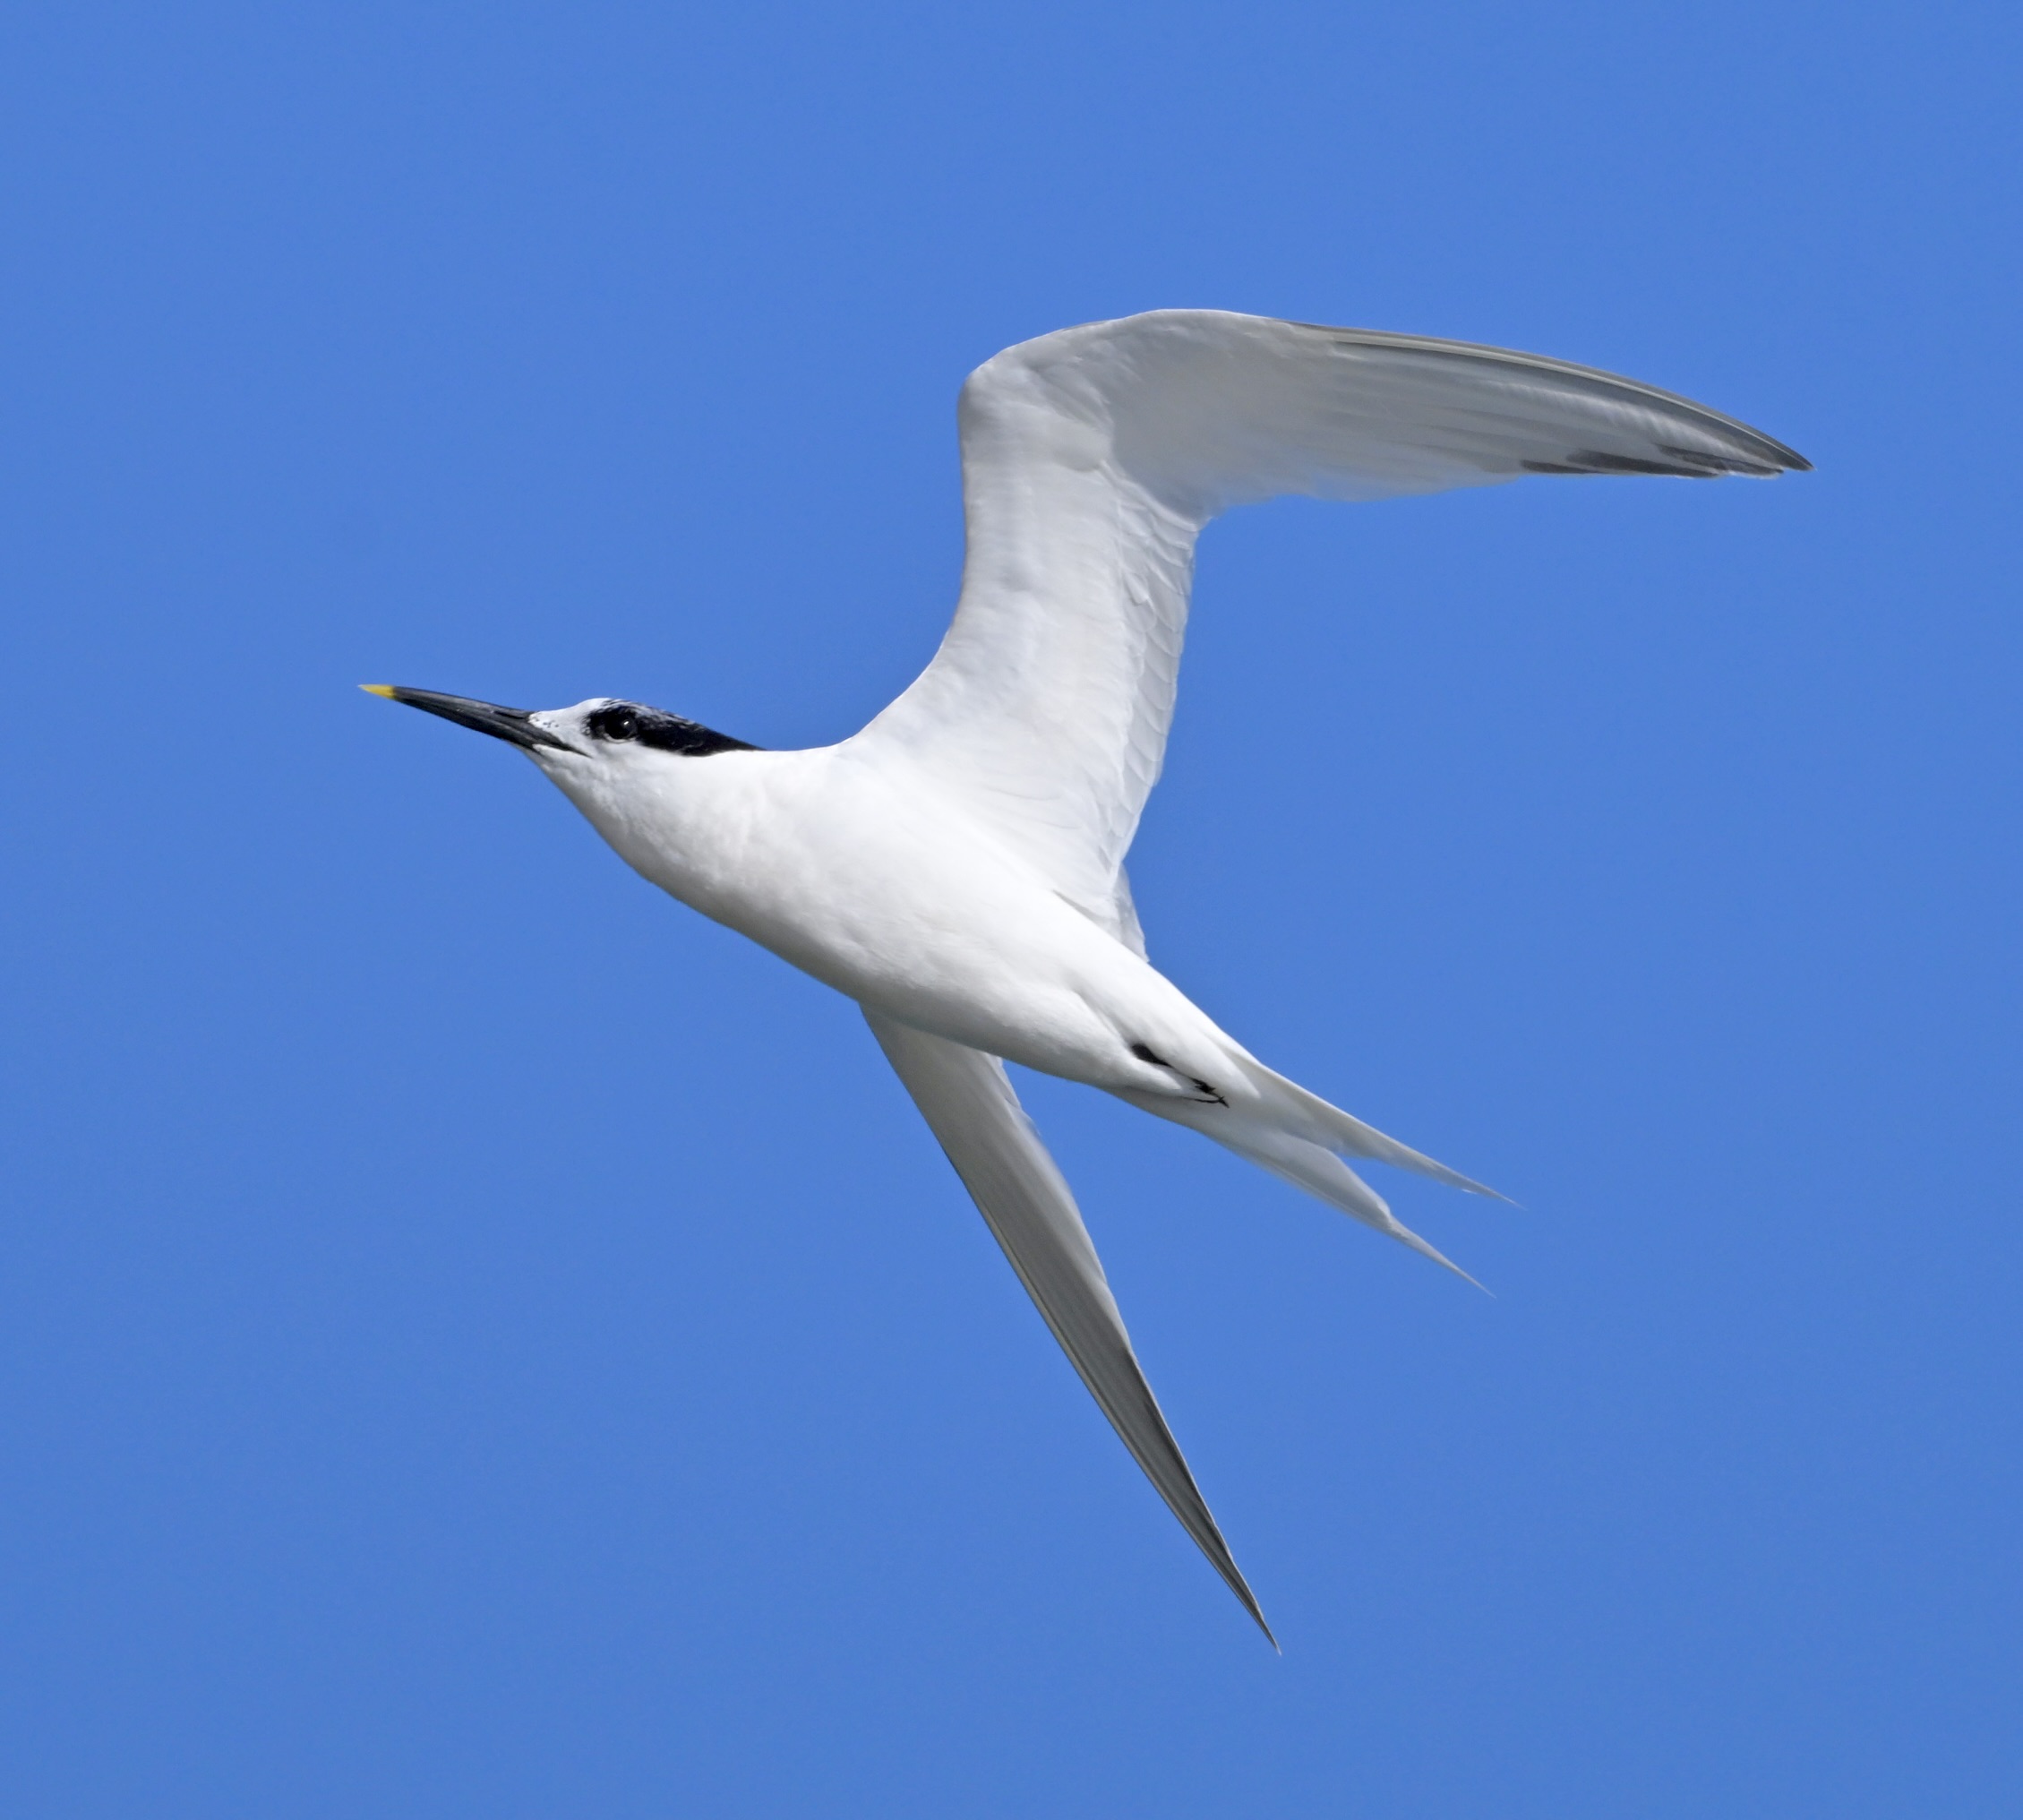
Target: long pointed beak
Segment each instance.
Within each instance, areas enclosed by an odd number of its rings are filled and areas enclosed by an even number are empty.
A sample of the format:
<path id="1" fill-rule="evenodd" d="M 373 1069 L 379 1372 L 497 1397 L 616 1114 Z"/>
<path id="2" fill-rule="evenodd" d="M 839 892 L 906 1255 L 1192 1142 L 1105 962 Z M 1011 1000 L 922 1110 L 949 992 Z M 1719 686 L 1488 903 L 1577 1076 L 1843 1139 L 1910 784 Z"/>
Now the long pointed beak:
<path id="1" fill-rule="evenodd" d="M 365 691 L 427 711 L 468 728 L 497 737 L 529 750 L 541 747 L 574 751 L 567 743 L 532 723 L 529 712 L 453 695 L 382 684 L 360 685 Z"/>

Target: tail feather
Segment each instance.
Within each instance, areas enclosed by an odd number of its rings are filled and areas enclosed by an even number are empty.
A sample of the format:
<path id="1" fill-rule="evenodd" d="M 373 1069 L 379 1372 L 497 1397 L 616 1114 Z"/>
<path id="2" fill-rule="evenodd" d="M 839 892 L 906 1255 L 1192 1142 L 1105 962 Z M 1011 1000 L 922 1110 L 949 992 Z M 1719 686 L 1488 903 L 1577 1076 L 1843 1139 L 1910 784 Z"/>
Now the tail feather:
<path id="1" fill-rule="evenodd" d="M 1285 1129 L 1329 1151 L 1345 1153 L 1409 1170 L 1467 1192 L 1508 1202 L 1509 1198 L 1392 1138 L 1244 1054 L 1236 1059 L 1249 1085 L 1257 1092 L 1263 1109 Z"/>
<path id="2" fill-rule="evenodd" d="M 1333 1150 L 1282 1127 L 1230 1107 L 1171 1097 L 1129 1093 L 1119 1095 L 1146 1111 L 1203 1133 L 1240 1156 L 1423 1255 L 1481 1289 L 1479 1282 L 1395 1217 L 1387 1203 Z"/>

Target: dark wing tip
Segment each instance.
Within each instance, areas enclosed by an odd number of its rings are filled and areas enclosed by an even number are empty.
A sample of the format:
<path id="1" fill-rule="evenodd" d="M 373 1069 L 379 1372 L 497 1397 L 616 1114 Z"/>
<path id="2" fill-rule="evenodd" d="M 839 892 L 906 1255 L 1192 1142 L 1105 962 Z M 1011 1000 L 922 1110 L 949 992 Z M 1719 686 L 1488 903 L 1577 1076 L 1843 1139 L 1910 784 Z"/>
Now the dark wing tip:
<path id="1" fill-rule="evenodd" d="M 1718 478 L 1733 476 L 1759 478 L 1772 477 L 1785 471 L 1813 471 L 1813 463 L 1779 444 L 1768 445 L 1777 452 L 1770 459 L 1761 459 L 1662 443 L 1665 460 L 1593 450 L 1573 450 L 1562 460 L 1524 459 L 1518 464 L 1523 472 L 1543 475 L 1651 476 L 1693 478 Z"/>
<path id="2" fill-rule="evenodd" d="M 1782 471 L 1813 471 L 1813 462 L 1750 425 L 1689 399 L 1606 370 L 1491 345 L 1297 322 L 1287 325 L 1323 334 L 1340 348 L 1461 363 L 1552 378 L 1594 396 L 1659 411 L 1708 434 L 1708 445 L 1692 448 L 1659 443 L 1659 452 L 1676 458 L 1676 464 L 1587 450 L 1573 451 L 1559 460 L 1522 461 L 1522 471 L 1543 474 L 1650 474 L 1688 477 L 1715 477 L 1728 474 L 1766 478 Z"/>
<path id="3" fill-rule="evenodd" d="M 1726 454 L 1667 444 L 1660 445 L 1667 452 L 1684 461 L 1706 465 L 1724 473 L 1732 473 L 1755 477 L 1772 477 L 1783 471 L 1812 472 L 1813 464 L 1795 451 L 1757 432 L 1752 432 L 1749 451 L 1743 454 Z"/>
<path id="4" fill-rule="evenodd" d="M 1536 474 L 1574 475 L 1630 475 L 1698 478 L 1719 477 L 1731 469 L 1729 464 L 1700 458 L 1684 459 L 1693 451 L 1681 451 L 1679 459 L 1659 460 L 1599 451 L 1582 450 L 1571 451 L 1563 461 L 1523 460 L 1520 465 L 1525 471 Z"/>

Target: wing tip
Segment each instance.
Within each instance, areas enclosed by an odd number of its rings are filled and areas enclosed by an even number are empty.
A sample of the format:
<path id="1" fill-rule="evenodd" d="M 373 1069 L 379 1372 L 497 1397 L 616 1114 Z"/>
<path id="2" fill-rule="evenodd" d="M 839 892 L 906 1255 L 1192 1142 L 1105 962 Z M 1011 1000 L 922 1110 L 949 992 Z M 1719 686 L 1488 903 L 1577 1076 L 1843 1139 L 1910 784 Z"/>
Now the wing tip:
<path id="1" fill-rule="evenodd" d="M 1283 1650 L 1271 1627 L 1247 1583 L 1225 1550 L 1222 1559 L 1213 1559 L 1213 1564 L 1231 1591 L 1235 1592 L 1250 1618 L 1277 1654 L 1282 1657 Z"/>
<path id="2" fill-rule="evenodd" d="M 1517 465 L 1526 474 L 1544 476 L 1651 476 L 1702 479 L 1733 477 L 1772 479 L 1786 472 L 1812 472 L 1814 465 L 1801 455 L 1765 438 L 1763 449 L 1744 457 L 1670 444 L 1659 445 L 1667 460 L 1585 449 L 1570 451 L 1562 460 L 1522 459 Z"/>

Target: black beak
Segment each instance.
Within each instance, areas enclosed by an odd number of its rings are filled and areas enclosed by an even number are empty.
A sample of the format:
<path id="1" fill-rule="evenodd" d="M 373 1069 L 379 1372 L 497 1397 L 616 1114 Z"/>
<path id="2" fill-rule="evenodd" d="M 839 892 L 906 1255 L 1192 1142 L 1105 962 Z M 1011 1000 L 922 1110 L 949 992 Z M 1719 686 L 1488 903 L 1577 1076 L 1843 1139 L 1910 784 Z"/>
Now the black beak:
<path id="1" fill-rule="evenodd" d="M 531 722 L 529 711 L 498 706 L 473 699 L 422 690 L 375 684 L 361 685 L 366 691 L 430 712 L 459 725 L 529 749 L 547 747 L 566 751 L 576 749 Z"/>

